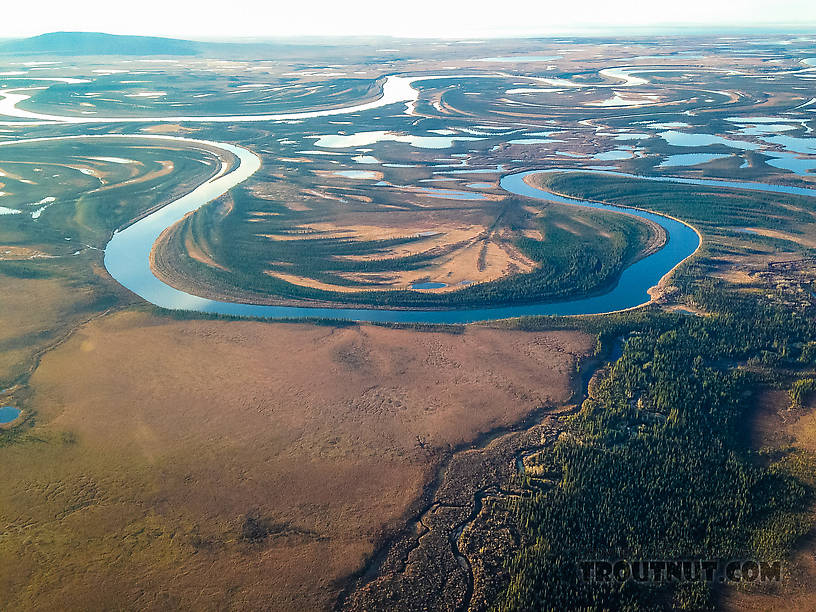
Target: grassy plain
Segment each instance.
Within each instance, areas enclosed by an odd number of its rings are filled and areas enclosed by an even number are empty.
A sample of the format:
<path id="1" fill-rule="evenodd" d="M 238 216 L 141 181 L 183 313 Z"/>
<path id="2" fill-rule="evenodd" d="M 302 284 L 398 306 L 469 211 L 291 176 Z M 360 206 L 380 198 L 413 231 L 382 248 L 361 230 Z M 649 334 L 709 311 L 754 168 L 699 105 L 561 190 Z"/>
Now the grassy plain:
<path id="1" fill-rule="evenodd" d="M 130 303 L 134 298 L 110 279 L 102 264 L 102 249 L 114 230 L 166 200 L 205 179 L 217 167 L 211 152 L 162 142 L 159 147 L 149 141 L 136 144 L 94 139 L 31 143 L 3 147 L 0 165 L 4 206 L 21 212 L 4 216 L 0 225 L 0 387 L 9 384 L 25 374 L 33 364 L 34 357 L 81 322 L 110 308 Z"/>
<path id="2" fill-rule="evenodd" d="M 0 549 L 0 605 L 7 609 L 82 608 L 195 609 L 328 609 L 346 577 L 357 570 L 387 534 L 403 526 L 439 465 L 452 449 L 475 441 L 483 432 L 512 425 L 540 406 L 564 402 L 571 393 L 570 378 L 576 359 L 591 349 L 591 337 L 575 332 L 527 333 L 473 328 L 459 334 L 355 326 L 339 328 L 251 322 L 174 321 L 142 313 L 127 312 L 106 316 L 80 328 L 63 344 L 46 355 L 31 378 L 26 406 L 36 410 L 36 424 L 15 444 L 0 449 L 2 465 L 0 515 L 7 528 Z"/>
<path id="3" fill-rule="evenodd" d="M 92 311 L 96 298 L 92 287 L 76 287 L 62 279 L 48 278 L 37 278 L 21 279 L 0 274 L 0 383 L 10 383 L 26 373 L 36 353 L 63 330 L 71 327 Z M 31 304 L 36 304 L 37 308 L 31 308 Z"/>
<path id="4" fill-rule="evenodd" d="M 812 466 L 816 460 L 816 401 L 811 400 L 803 406 L 792 406 L 789 394 L 781 389 L 766 389 L 757 399 L 749 433 L 752 447 L 770 457 L 788 455 L 792 464 L 800 463 L 813 485 Z M 779 584 L 756 588 L 729 589 L 722 592 L 722 609 L 729 611 L 745 610 L 758 611 L 801 611 L 812 610 L 816 604 L 816 595 L 813 591 L 813 585 L 816 580 L 816 529 L 812 529 L 799 539 L 790 557 L 785 564 L 785 582 Z M 816 523 L 816 507 L 811 502 L 809 523 Z"/>

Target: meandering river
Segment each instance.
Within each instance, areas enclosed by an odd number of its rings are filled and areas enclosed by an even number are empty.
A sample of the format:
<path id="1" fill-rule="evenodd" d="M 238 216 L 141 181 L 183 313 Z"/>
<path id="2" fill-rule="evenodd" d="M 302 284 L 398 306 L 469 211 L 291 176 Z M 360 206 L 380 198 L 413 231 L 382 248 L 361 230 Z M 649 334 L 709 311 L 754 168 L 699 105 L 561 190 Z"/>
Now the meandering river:
<path id="1" fill-rule="evenodd" d="M 105 250 L 104 263 L 111 276 L 121 284 L 150 303 L 167 309 L 256 318 L 324 318 L 376 322 L 433 323 L 457 324 L 535 315 L 583 315 L 613 312 L 640 306 L 650 302 L 649 290 L 698 249 L 701 237 L 691 226 L 677 219 L 641 209 L 625 207 L 561 196 L 530 185 L 524 178 L 541 173 L 581 172 L 643 180 L 720 188 L 792 194 L 816 197 L 816 189 L 783 186 L 761 183 L 688 178 L 639 176 L 621 172 L 572 168 L 554 168 L 514 173 L 503 177 L 499 185 L 509 193 L 543 201 L 633 215 L 656 223 L 666 231 L 667 241 L 663 247 L 627 267 L 615 285 L 602 294 L 563 301 L 483 308 L 450 310 L 405 310 L 362 308 L 275 306 L 215 300 L 192 295 L 166 284 L 153 274 L 150 264 L 150 251 L 162 232 L 195 210 L 219 197 L 254 174 L 260 167 L 261 159 L 250 150 L 232 144 L 172 136 L 144 135 L 98 135 L 41 138 L 2 142 L 0 146 L 80 138 L 172 141 L 231 153 L 238 161 L 232 165 L 223 164 L 218 172 L 189 193 L 171 202 L 113 235 Z"/>
<path id="2" fill-rule="evenodd" d="M 665 246 L 625 269 L 616 285 L 604 294 L 567 301 L 487 308 L 452 310 L 409 310 L 280 306 L 251 304 L 216 300 L 196 296 L 167 285 L 153 274 L 150 265 L 150 251 L 161 233 L 189 213 L 218 197 L 253 174 L 260 166 L 260 159 L 249 150 L 229 144 L 172 137 L 163 138 L 200 144 L 230 152 L 238 158 L 240 165 L 229 171 L 222 170 L 194 190 L 115 234 L 105 249 L 105 265 L 112 277 L 145 300 L 162 308 L 247 317 L 276 318 L 326 318 L 378 322 L 433 323 L 463 323 L 535 315 L 568 315 L 595 314 L 632 308 L 650 301 L 649 290 L 698 248 L 700 239 L 696 231 L 684 222 L 647 211 L 563 197 L 534 187 L 525 182 L 525 177 L 542 171 L 531 171 L 507 175 L 501 179 L 501 187 L 508 192 L 541 200 L 629 214 L 653 221 L 665 229 L 668 239 Z M 546 172 L 571 170 L 550 169 Z"/>

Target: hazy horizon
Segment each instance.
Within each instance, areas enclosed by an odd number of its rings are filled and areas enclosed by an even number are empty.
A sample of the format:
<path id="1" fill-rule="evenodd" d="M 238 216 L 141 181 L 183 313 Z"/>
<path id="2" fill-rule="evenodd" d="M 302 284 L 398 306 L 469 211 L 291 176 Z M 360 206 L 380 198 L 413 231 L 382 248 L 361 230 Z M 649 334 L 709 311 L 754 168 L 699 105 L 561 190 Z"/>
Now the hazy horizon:
<path id="1" fill-rule="evenodd" d="M 243 0 L 228 12 L 217 12 L 219 4 L 209 3 L 143 1 L 139 12 L 128 12 L 124 20 L 121 10 L 101 0 L 86 0 L 70 4 L 46 0 L 34 17 L 26 6 L 10 6 L 0 26 L 0 38 L 21 38 L 57 31 L 104 32 L 114 34 L 156 36 L 202 40 L 273 39 L 306 37 L 495 38 L 605 35 L 616 34 L 684 34 L 747 31 L 806 33 L 816 30 L 816 3 L 809 0 L 792 0 L 770 3 L 760 0 L 747 0 L 736 6 L 732 3 L 691 0 L 677 5 L 631 0 L 623 0 L 615 4 L 592 0 L 577 5 L 579 14 L 575 15 L 575 5 L 561 4 L 553 5 L 525 0 L 502 5 L 502 11 L 497 11 L 495 3 L 483 1 L 442 3 L 419 0 L 409 5 L 384 6 L 371 0 L 341 3 L 322 0 L 275 6 L 256 0 Z"/>

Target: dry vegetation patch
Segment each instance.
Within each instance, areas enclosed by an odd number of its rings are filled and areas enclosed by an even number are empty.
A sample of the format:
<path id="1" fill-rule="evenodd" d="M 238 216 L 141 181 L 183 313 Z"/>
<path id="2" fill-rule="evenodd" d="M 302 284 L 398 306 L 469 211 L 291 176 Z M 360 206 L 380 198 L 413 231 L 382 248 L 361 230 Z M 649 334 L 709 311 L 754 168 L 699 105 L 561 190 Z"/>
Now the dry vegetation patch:
<path id="1" fill-rule="evenodd" d="M 753 589 L 730 588 L 724 591 L 721 603 L 724 610 L 733 611 L 749 610 L 753 611 L 806 612 L 816 609 L 816 595 L 813 591 L 813 586 L 816 581 L 816 529 L 812 529 L 809 533 L 799 539 L 790 557 L 784 564 L 785 571 L 781 583 Z M 795 449 L 811 456 L 816 452 L 816 400 L 805 406 L 792 406 L 789 394 L 783 390 L 766 390 L 760 394 L 750 432 L 751 446 L 755 448 L 776 449 Z M 816 506 L 810 509 L 816 516 Z"/>
<path id="2" fill-rule="evenodd" d="M 60 279 L 22 279 L 0 275 L 0 382 L 13 380 L 23 374 L 30 365 L 31 358 L 53 340 L 57 333 L 81 318 L 82 312 L 94 302 L 93 288 L 82 289 Z"/>
<path id="3" fill-rule="evenodd" d="M 142 609 L 327 609 L 346 577 L 362 565 L 384 535 L 401 527 L 442 459 L 452 448 L 474 440 L 485 431 L 515 423 L 540 406 L 567 400 L 574 360 L 592 347 L 589 337 L 573 332 L 526 333 L 474 328 L 457 335 L 367 326 L 333 327 L 241 321 L 172 321 L 133 312 L 111 315 L 88 324 L 46 356 L 32 378 L 30 403 L 38 422 L 28 442 L 2 448 L 0 518 L 7 534 L 0 544 L 0 606 L 13 609 L 130 607 Z"/>

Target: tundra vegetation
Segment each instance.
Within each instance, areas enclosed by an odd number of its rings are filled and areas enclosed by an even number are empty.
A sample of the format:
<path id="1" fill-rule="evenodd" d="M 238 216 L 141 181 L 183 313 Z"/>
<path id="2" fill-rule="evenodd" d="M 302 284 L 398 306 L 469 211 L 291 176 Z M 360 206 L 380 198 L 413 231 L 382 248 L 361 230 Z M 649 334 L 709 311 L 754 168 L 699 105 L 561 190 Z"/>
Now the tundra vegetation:
<path id="1" fill-rule="evenodd" d="M 0 404 L 22 408 L 22 417 L 0 431 L 0 606 L 4 609 L 564 609 L 814 609 L 813 519 L 816 458 L 816 207 L 811 196 L 670 184 L 576 172 L 539 175 L 539 185 L 558 193 L 669 214 L 692 224 L 704 238 L 700 250 L 662 285 L 653 304 L 639 310 L 591 317 L 544 317 L 462 326 L 250 321 L 154 308 L 113 282 L 103 266 L 103 250 L 113 232 L 196 187 L 234 160 L 206 146 L 171 141 L 88 138 L 0 145 Z M 3 139 L 109 134 L 174 135 L 240 144 L 261 157 L 257 174 L 164 232 L 151 257 L 155 273 L 175 286 L 206 297 L 269 303 L 455 308 L 561 300 L 604 292 L 624 269 L 664 240 L 653 226 L 630 217 L 511 196 L 498 187 L 502 174 L 535 168 L 610 169 L 634 174 L 813 185 L 812 73 L 800 62 L 812 49 L 808 42 L 712 38 L 623 41 L 497 41 L 475 45 L 395 41 L 401 52 L 358 44 L 217 46 L 176 41 L 160 47 L 177 57 L 115 57 L 92 37 L 81 44 L 86 57 L 48 56 L 67 42 L 63 36 L 0 46 L 3 87 L 25 90 L 19 111 L 66 115 L 67 122 L 3 124 Z M 783 580 L 774 584 L 606 584 L 581 581 L 580 560 L 680 558 L 783 560 Z M 284 113 L 331 108 L 378 99 L 385 74 L 447 74 L 446 78 L 416 82 L 417 102 L 294 121 L 190 121 L 188 115 Z M 129 120 L 167 115 L 179 120 L 76 122 L 106 116 Z M 554 57 L 540 62 L 495 60 L 525 53 Z M 138 55 L 147 41 L 128 42 Z"/>

